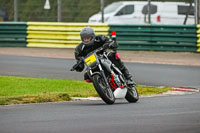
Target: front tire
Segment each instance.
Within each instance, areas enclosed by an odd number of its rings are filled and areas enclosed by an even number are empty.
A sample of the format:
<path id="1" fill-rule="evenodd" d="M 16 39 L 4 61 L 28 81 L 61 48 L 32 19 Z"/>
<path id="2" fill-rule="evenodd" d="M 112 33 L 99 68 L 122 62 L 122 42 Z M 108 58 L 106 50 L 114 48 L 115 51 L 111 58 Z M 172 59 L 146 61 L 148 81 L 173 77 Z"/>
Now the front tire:
<path id="1" fill-rule="evenodd" d="M 134 103 L 138 101 L 139 99 L 139 94 L 138 94 L 136 86 L 135 85 L 129 88 L 128 89 L 125 99 L 130 103 Z"/>
<path id="2" fill-rule="evenodd" d="M 102 99 L 106 104 L 113 104 L 115 102 L 115 98 L 113 92 L 110 87 L 108 88 L 107 89 L 106 84 L 102 76 L 98 74 L 95 74 L 93 77 L 93 84 L 97 92 Z"/>

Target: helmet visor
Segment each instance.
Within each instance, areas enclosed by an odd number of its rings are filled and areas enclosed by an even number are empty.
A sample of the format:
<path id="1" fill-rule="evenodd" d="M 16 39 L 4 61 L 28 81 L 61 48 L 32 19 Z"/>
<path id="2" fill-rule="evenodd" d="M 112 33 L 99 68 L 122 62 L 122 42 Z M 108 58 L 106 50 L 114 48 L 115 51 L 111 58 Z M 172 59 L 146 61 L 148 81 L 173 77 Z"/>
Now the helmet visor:
<path id="1" fill-rule="evenodd" d="M 92 38 L 91 36 L 85 36 L 87 37 L 83 37 L 83 42 L 90 42 Z"/>

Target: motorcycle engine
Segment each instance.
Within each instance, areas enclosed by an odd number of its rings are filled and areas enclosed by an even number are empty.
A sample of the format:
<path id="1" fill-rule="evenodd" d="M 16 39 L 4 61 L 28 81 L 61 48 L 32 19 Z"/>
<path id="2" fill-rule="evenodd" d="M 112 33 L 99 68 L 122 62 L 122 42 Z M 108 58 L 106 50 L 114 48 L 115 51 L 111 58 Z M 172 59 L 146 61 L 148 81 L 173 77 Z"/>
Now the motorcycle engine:
<path id="1" fill-rule="evenodd" d="M 117 86 L 121 86 L 121 82 L 118 75 L 114 74 L 114 81 Z"/>

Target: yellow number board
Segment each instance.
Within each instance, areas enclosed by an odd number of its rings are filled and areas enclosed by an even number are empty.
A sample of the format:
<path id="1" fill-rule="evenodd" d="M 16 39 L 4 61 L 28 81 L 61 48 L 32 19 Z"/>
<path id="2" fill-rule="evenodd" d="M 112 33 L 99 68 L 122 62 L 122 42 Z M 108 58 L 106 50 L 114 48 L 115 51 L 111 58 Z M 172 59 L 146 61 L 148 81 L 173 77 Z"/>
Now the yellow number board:
<path id="1" fill-rule="evenodd" d="M 97 60 L 96 59 L 96 58 L 94 54 L 92 54 L 92 55 L 85 59 L 85 61 L 87 65 L 88 66 Z"/>

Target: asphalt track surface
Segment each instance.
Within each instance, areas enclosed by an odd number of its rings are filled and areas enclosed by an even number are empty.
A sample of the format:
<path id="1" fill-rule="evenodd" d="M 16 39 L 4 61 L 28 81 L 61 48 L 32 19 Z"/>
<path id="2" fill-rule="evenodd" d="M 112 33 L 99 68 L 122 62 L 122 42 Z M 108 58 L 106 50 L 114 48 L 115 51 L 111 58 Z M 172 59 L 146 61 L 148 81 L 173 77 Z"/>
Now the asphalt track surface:
<path id="1" fill-rule="evenodd" d="M 52 58 L 36 57 L 21 56 L 5 55 L 0 55 L 0 75 L 22 76 L 29 77 L 36 77 L 49 78 L 64 79 L 83 80 L 83 73 L 73 72 L 70 71 L 71 67 L 75 64 L 75 60 L 71 59 Z M 146 85 L 151 86 L 172 86 L 185 87 L 200 88 L 200 66 L 194 66 L 174 65 L 158 64 L 136 63 L 125 63 L 125 64 L 133 75 L 134 78 L 138 84 Z"/>
<path id="2" fill-rule="evenodd" d="M 200 129 L 200 93 L 194 93 L 196 94 L 152 97 L 148 98 L 142 98 L 136 103 L 131 104 L 124 100 L 117 100 L 114 105 L 106 105 L 102 100 L 94 101 L 76 101 L 70 102 L 50 103 L 22 105 L 18 105 L 0 106 L 0 133 L 64 133 L 103 133 L 101 132 L 110 133 L 167 133 L 171 132 L 180 133 L 199 133 Z M 75 62 L 75 60 L 68 59 L 48 58 L 0 55 L 0 75 L 22 76 L 64 79 L 82 79 L 83 73 L 78 73 L 69 71 L 71 67 Z M 182 86 L 199 87 L 200 85 L 199 78 L 200 80 L 200 67 L 196 66 L 163 65 L 157 64 L 131 63 L 126 63 L 127 66 L 134 75 L 136 81 L 140 84 L 153 85 Z"/>
<path id="3" fill-rule="evenodd" d="M 195 93 L 197 94 L 174 96 L 169 96 L 146 98 L 142 98 L 136 103 L 130 104 L 123 100 L 117 100 L 114 105 L 107 105 L 101 101 L 82 101 L 55 103 L 36 104 L 22 105 L 0 106 L 0 132 L 3 133 L 173 133 L 199 133 L 200 129 L 200 93 Z"/>

